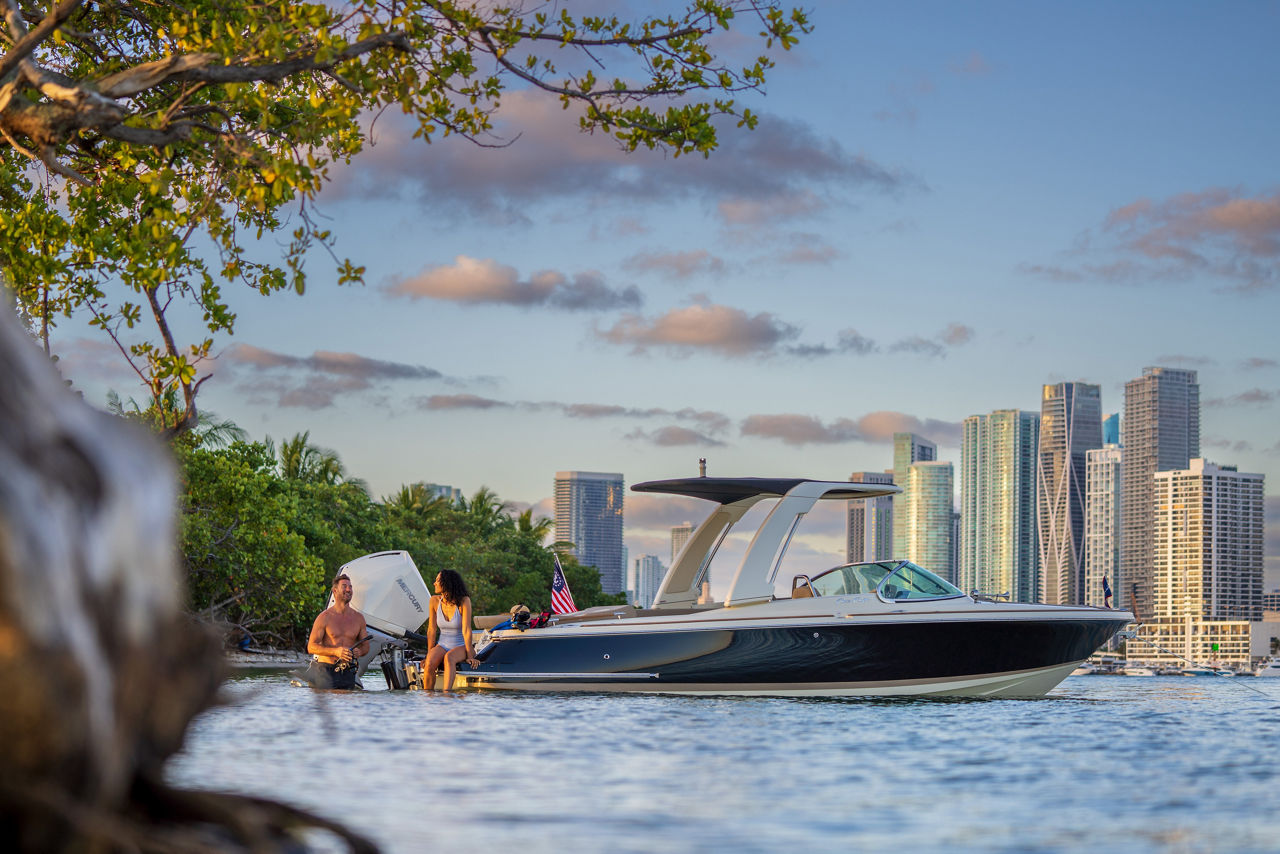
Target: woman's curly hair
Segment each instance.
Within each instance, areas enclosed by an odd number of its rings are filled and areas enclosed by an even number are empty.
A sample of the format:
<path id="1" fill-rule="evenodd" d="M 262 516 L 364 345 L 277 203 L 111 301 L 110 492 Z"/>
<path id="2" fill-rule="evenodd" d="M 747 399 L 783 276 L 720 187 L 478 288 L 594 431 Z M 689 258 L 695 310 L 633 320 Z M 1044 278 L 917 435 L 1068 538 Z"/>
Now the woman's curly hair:
<path id="1" fill-rule="evenodd" d="M 460 606 L 465 598 L 470 596 L 462 576 L 457 571 L 450 569 L 441 569 L 439 574 L 442 592 L 440 592 L 445 602 L 455 606 Z"/>

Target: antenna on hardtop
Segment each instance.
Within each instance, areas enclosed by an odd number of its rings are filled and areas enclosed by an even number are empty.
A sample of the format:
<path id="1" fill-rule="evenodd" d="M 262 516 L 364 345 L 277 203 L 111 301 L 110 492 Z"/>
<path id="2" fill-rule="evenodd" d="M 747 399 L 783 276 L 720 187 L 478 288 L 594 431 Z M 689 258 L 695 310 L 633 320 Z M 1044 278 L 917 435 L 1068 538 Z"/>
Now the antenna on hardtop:
<path id="1" fill-rule="evenodd" d="M 706 477 L 706 458 L 699 458 L 699 477 Z"/>

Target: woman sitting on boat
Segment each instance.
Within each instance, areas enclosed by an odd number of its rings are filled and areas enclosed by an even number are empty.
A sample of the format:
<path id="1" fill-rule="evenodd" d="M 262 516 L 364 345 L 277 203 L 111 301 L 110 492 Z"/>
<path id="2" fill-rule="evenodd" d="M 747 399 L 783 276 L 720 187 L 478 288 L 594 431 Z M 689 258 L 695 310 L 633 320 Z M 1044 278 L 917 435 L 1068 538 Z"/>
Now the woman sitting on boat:
<path id="1" fill-rule="evenodd" d="M 472 642 L 472 605 L 463 577 L 455 570 L 445 569 L 439 572 L 434 581 L 434 593 L 429 602 L 428 649 L 423 676 L 423 688 L 434 689 L 437 670 L 444 664 L 444 690 L 452 690 L 459 662 L 465 660 L 473 667 L 478 664 Z"/>

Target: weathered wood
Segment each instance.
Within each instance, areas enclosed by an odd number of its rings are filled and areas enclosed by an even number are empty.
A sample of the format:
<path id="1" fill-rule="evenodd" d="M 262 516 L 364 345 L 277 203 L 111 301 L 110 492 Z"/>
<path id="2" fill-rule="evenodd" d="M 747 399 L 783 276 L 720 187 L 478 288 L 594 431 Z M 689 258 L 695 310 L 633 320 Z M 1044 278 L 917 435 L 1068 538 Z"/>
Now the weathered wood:
<path id="1" fill-rule="evenodd" d="M 184 590 L 175 558 L 176 485 L 168 454 L 157 439 L 124 420 L 94 410 L 65 387 L 52 364 L 18 324 L 8 307 L 0 307 L 0 674 L 0 716 L 8 736 L 0 761 L 0 818 L 23 851 L 226 850 L 237 845 L 268 851 L 292 844 L 289 827 L 330 825 L 296 810 L 257 799 L 175 792 L 162 783 L 162 763 L 180 748 L 190 720 L 212 704 L 226 671 L 219 638 L 183 613 Z M 339 829 L 354 850 L 374 850 L 370 843 Z"/>

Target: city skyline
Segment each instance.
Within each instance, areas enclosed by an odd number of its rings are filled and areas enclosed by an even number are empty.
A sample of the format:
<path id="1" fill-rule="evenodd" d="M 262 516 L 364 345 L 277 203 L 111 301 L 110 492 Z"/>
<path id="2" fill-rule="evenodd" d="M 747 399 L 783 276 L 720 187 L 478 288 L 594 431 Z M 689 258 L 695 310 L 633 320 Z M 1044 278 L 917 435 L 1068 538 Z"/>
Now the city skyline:
<path id="1" fill-rule="evenodd" d="M 418 480 L 451 485 L 469 496 L 485 485 L 507 500 L 550 517 L 553 473 L 566 469 L 623 472 L 626 483 L 694 475 L 703 456 L 712 475 L 844 477 L 892 467 L 892 434 L 912 431 L 938 444 L 938 460 L 959 463 L 963 419 L 1002 409 L 1038 411 L 1041 386 L 1076 381 L 1099 386 L 1103 413 L 1122 411 L 1124 384 L 1150 365 L 1197 371 L 1202 392 L 1201 457 L 1267 475 L 1267 589 L 1280 585 L 1280 435 L 1280 356 L 1268 324 L 1280 311 L 1280 191 L 1273 172 L 1280 127 L 1265 81 L 1280 78 L 1277 7 L 1138 2 L 1121 6 L 818 4 L 814 33 L 776 61 L 765 95 L 740 98 L 762 118 L 754 133 L 727 128 L 711 158 L 620 154 L 607 137 L 582 135 L 560 105 L 514 90 L 504 99 L 491 149 L 448 137 L 424 147 L 389 113 L 373 124 L 377 143 L 339 172 L 314 209 L 334 230 L 336 253 L 368 267 L 364 288 L 339 287 L 324 257 L 311 258 L 306 296 L 230 293 L 238 332 L 216 342 L 200 405 L 276 442 L 307 429 L 380 497 Z M 144 396 L 104 340 L 72 320 L 53 331 L 54 351 L 87 401 L 103 406 L 107 388 L 140 400 Z M 701 502 L 628 493 L 625 537 L 630 554 L 667 554 L 671 526 L 706 515 Z M 844 553 L 844 508 L 834 508 L 791 547 L 798 561 L 834 566 Z M 176 331 L 191 338 L 198 319 L 177 319 Z M 616 3 L 620 15 L 646 7 Z"/>

